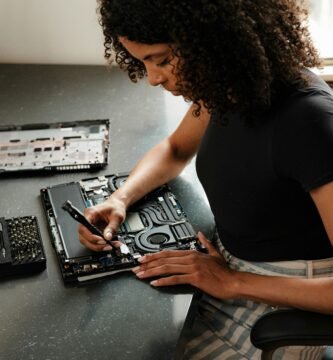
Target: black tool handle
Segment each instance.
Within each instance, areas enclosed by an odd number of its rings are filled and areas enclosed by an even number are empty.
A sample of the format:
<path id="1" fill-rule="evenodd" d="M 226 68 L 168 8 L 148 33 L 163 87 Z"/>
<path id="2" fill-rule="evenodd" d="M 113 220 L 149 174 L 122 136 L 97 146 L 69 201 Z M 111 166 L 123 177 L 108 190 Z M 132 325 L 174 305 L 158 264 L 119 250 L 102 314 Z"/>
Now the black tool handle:
<path id="1" fill-rule="evenodd" d="M 70 214 L 72 218 L 83 225 L 87 228 L 94 234 L 100 236 L 104 239 L 103 233 L 95 226 L 88 221 L 85 217 L 81 211 L 74 206 L 72 204 L 68 199 L 62 206 L 62 208 Z"/>

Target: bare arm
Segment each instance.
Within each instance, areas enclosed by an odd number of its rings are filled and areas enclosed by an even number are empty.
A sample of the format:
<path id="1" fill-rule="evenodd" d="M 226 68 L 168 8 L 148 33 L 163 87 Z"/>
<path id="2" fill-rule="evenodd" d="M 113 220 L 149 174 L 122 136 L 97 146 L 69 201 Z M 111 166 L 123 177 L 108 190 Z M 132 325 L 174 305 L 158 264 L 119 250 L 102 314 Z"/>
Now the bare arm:
<path id="1" fill-rule="evenodd" d="M 148 254 L 142 258 L 142 265 L 134 270 L 139 278 L 145 278 L 167 274 L 172 276 L 161 278 L 152 282 L 153 286 L 165 286 L 177 284 L 190 284 L 215 297 L 223 299 L 234 298 L 245 298 L 259 301 L 276 306 L 294 307 L 306 310 L 333 314 L 333 277 L 307 279 L 293 278 L 278 276 L 268 276 L 230 270 L 224 259 L 213 247 L 203 235 L 199 233 L 199 238 L 208 250 L 209 254 L 202 254 L 195 252 L 186 252 L 186 253 L 166 251 L 156 254 Z M 311 196 L 317 207 L 333 247 L 333 182 L 311 191 Z"/>
<path id="2" fill-rule="evenodd" d="M 240 296 L 249 297 L 275 305 L 295 307 L 307 310 L 313 310 L 330 313 L 333 313 L 333 278 L 311 279 L 276 278 L 246 274 L 240 274 L 239 290 Z M 319 212 L 329 238 L 333 247 L 333 181 L 310 192 L 310 194 Z"/>
<path id="3" fill-rule="evenodd" d="M 193 109 L 193 105 L 188 111 L 177 129 L 167 138 L 146 153 L 134 168 L 125 184 L 112 195 L 125 202 L 127 207 L 141 198 L 150 191 L 176 177 L 183 169 L 196 153 L 205 130 L 209 121 L 209 113 L 203 108 L 199 119 L 192 116 Z"/>
<path id="4" fill-rule="evenodd" d="M 85 210 L 85 214 L 88 220 L 104 229 L 104 238 L 110 240 L 126 216 L 126 209 L 153 189 L 169 181 L 177 176 L 196 153 L 209 121 L 209 114 L 203 107 L 199 118 L 193 116 L 193 105 L 188 111 L 176 130 L 167 138 L 147 152 L 134 168 L 126 182 L 103 203 Z M 94 235 L 83 226 L 79 226 L 80 242 L 90 249 L 96 251 L 105 250 L 109 250 L 110 246 L 101 237 Z"/>
<path id="5" fill-rule="evenodd" d="M 264 302 L 276 306 L 281 306 L 292 307 L 310 311 L 316 311 L 326 313 L 333 314 L 333 278 L 307 279 L 291 278 L 267 276 L 263 276 L 247 273 L 239 273 L 235 276 L 238 278 L 237 285 L 236 297 L 242 297 Z"/>

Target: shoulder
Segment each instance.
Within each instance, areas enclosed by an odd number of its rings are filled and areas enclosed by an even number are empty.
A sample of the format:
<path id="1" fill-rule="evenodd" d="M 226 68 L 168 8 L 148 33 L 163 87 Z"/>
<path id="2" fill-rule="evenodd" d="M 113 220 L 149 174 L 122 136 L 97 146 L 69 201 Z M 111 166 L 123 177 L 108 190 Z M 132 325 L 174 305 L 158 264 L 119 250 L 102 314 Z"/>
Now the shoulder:
<path id="1" fill-rule="evenodd" d="M 300 182 L 305 189 L 308 190 L 319 184 L 324 179 L 332 178 L 333 170 L 333 94 L 330 88 L 323 81 L 313 74 L 309 74 L 309 83 L 305 86 L 296 86 L 292 91 L 284 100 L 276 110 L 273 122 L 273 140 L 274 158 L 279 174 L 292 178 Z"/>
<path id="2" fill-rule="evenodd" d="M 283 98 L 276 106 L 275 113 L 275 128 L 285 133 L 289 133 L 303 129 L 309 128 L 310 129 L 330 126 L 333 121 L 333 92 L 327 84 L 316 75 L 307 70 L 308 83 L 306 85 L 294 84 L 292 87 Z"/>
<path id="3" fill-rule="evenodd" d="M 176 129 L 168 138 L 169 143 L 177 156 L 187 159 L 193 157 L 197 151 L 199 147 L 202 138 L 205 132 L 210 120 L 210 115 L 207 109 L 203 106 L 201 107 L 200 116 L 194 116 L 194 110 L 196 109 L 196 105 L 192 105 Z"/>

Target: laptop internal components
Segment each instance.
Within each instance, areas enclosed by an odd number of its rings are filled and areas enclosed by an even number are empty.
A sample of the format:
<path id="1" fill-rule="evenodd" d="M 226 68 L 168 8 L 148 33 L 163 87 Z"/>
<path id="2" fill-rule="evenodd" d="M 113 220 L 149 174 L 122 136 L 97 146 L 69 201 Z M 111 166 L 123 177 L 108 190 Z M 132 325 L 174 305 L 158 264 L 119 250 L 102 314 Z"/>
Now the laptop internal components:
<path id="1" fill-rule="evenodd" d="M 102 119 L 100 120 L 86 120 L 70 122 L 61 122 L 49 124 L 27 124 L 19 126 L 12 125 L 4 126 L 0 126 L 0 173 L 8 173 L 20 171 L 69 171 L 86 170 L 104 167 L 108 161 L 109 139 L 109 119 Z"/>
<path id="2" fill-rule="evenodd" d="M 118 272 L 127 271 L 138 264 L 138 260 L 142 255 L 167 249 L 193 249 L 200 250 L 196 234 L 178 200 L 168 185 L 161 186 L 131 207 L 128 211 L 126 219 L 119 229 L 117 238 L 126 245 L 122 248 L 114 248 L 110 251 L 96 252 L 90 251 L 79 242 L 78 235 L 78 224 L 63 208 L 68 202 L 81 212 L 86 208 L 103 202 L 120 186 L 126 181 L 127 175 L 108 175 L 54 186 L 41 189 L 41 196 L 48 222 L 54 248 L 59 261 L 61 271 L 65 283 L 84 282 L 112 275 Z"/>

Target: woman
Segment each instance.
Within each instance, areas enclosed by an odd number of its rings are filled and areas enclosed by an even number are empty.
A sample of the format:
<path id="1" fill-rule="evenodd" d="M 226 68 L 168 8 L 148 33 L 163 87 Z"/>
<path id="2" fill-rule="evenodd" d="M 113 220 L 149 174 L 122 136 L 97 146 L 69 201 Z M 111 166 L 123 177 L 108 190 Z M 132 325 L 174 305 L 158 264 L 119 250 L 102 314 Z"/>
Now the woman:
<path id="1" fill-rule="evenodd" d="M 104 203 L 87 210 L 86 215 L 94 223 L 104 222 L 104 237 L 110 241 L 124 218 L 128 207 L 153 189 L 177 176 L 193 156 L 197 154 L 196 167 L 215 217 L 218 237 L 214 245 L 199 232 L 199 239 L 208 251 L 208 255 L 191 251 L 168 251 L 144 256 L 139 267 L 133 269 L 139 279 L 158 278 L 150 283 L 155 287 L 189 283 L 204 293 L 184 358 L 203 359 L 257 359 L 261 353 L 250 344 L 249 333 L 254 321 L 273 306 L 293 307 L 327 313 L 333 313 L 333 204 L 333 97 L 330 88 L 306 68 L 318 65 L 319 61 L 305 25 L 306 11 L 293 0 L 159 0 L 100 0 L 101 23 L 105 36 L 106 58 L 114 58 L 134 82 L 146 76 L 152 86 L 160 85 L 175 95 L 181 95 L 193 104 L 175 132 L 147 153 L 134 169 L 125 184 Z M 79 230 L 81 243 L 94 251 L 109 250 L 110 245 L 81 226 Z M 318 357 L 322 349 L 282 349 L 278 355 L 286 359 Z"/>

